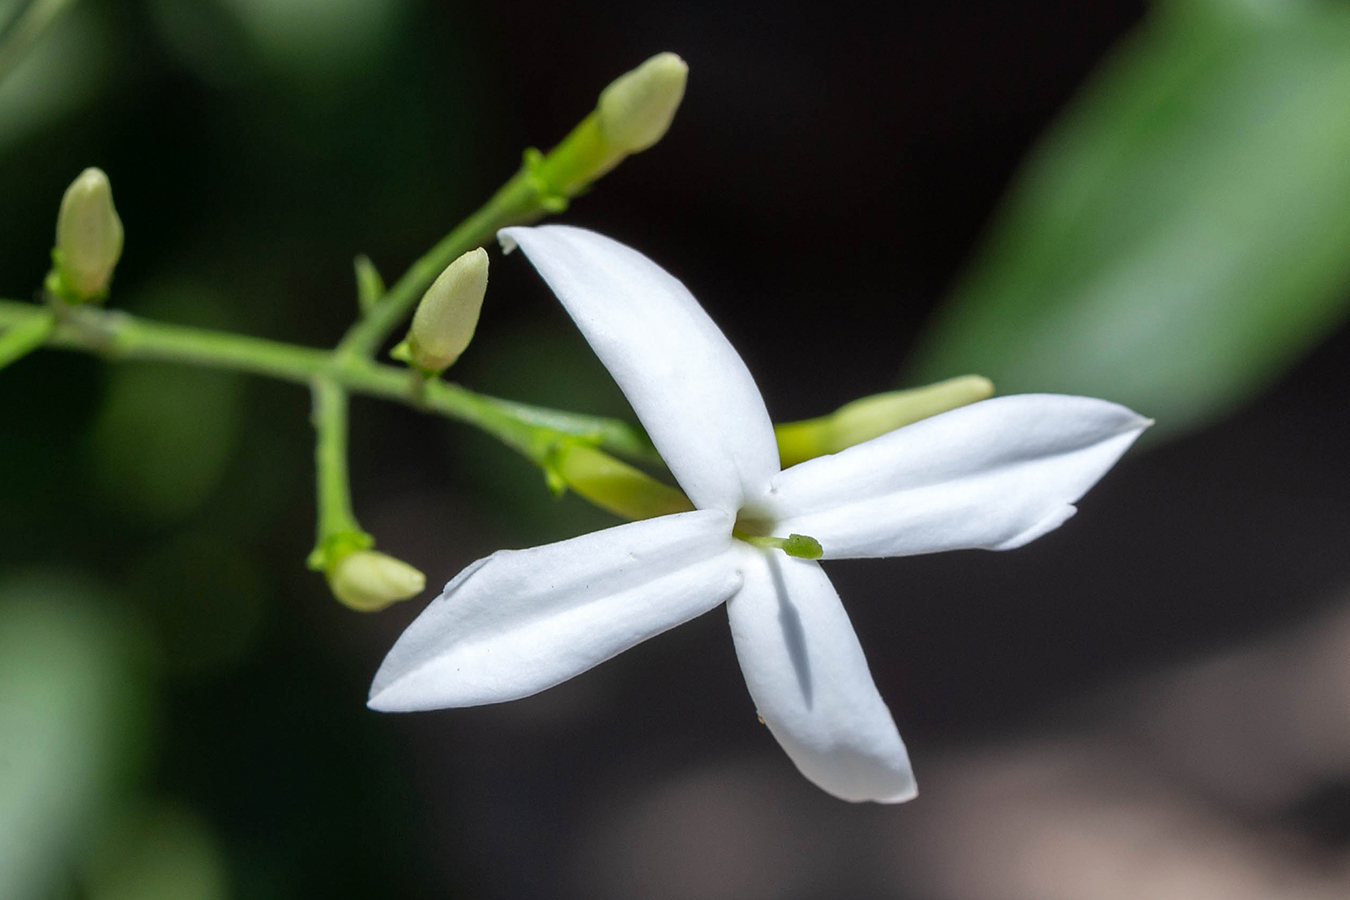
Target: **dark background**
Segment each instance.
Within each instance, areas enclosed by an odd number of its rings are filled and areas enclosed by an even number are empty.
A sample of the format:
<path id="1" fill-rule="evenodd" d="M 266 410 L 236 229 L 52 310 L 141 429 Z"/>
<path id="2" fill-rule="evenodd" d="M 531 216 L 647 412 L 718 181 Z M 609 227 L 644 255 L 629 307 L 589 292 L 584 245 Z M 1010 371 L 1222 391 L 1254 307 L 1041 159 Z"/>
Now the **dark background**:
<path id="1" fill-rule="evenodd" d="M 1346 335 L 1328 329 L 1326 341 L 1265 392 L 1216 425 L 1130 453 L 1063 529 L 1019 552 L 835 563 L 829 568 L 912 754 L 924 796 L 906 807 L 855 809 L 811 792 L 753 717 L 721 612 L 713 612 L 541 696 L 497 707 L 387 717 L 364 710 L 365 689 L 381 657 L 426 598 L 371 616 L 343 609 L 302 565 L 313 535 L 307 396 L 295 387 L 140 366 L 142 385 L 174 383 L 154 409 L 193 423 L 161 434 L 149 412 L 108 413 L 120 389 L 109 364 L 44 352 L 0 374 L 0 574 L 83 578 L 138 635 L 150 724 L 124 790 L 191 809 L 211 836 L 236 897 L 478 897 L 659 896 L 665 874 L 701 861 L 654 856 L 645 882 L 605 883 L 607 822 L 672 779 L 732 765 L 771 786 L 740 801 L 773 809 L 779 788 L 842 829 L 902 820 L 931 800 L 925 775 L 951 754 L 1071 720 L 1073 704 L 1135 673 L 1266 634 L 1332 607 L 1350 575 Z M 691 66 L 687 97 L 666 140 L 612 172 L 563 217 L 630 242 L 684 280 L 747 360 L 777 422 L 815 415 L 898 383 L 911 347 L 975 250 L 1020 161 L 1111 49 L 1145 18 L 1140 3 L 894 4 L 887 8 L 771 3 L 393 4 L 380 41 L 329 64 L 262 48 L 226 1 L 85 4 L 73 14 L 103 48 L 87 95 L 0 142 L 0 294 L 26 299 L 42 280 L 60 191 L 87 164 L 108 170 L 128 236 L 111 303 L 148 314 L 318 345 L 335 342 L 355 313 L 349 258 L 367 252 L 390 280 L 513 172 L 523 146 L 550 146 L 587 112 L 606 82 L 659 50 L 676 50 Z M 551 500 L 537 471 L 466 428 L 361 399 L 353 405 L 354 489 L 358 515 L 386 550 L 421 567 L 435 586 L 491 550 L 559 538 L 611 522 L 573 497 Z M 451 376 L 487 393 L 595 412 L 624 413 L 622 401 L 531 269 L 493 251 L 492 282 L 477 339 Z M 804 841 L 824 860 L 815 871 L 852 873 L 742 896 L 911 896 L 857 870 L 804 820 L 792 840 L 767 837 L 766 871 Z M 1272 817 L 1341 848 L 1350 840 L 1345 803 L 1332 797 Z M 206 439 L 228 448 L 214 464 Z"/>

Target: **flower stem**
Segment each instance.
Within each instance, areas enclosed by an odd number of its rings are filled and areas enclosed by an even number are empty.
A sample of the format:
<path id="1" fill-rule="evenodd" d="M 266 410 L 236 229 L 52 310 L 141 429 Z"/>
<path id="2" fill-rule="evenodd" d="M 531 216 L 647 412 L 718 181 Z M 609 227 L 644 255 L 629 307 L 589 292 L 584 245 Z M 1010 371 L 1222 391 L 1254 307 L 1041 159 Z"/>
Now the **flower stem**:
<path id="1" fill-rule="evenodd" d="M 321 375 L 350 392 L 388 399 L 480 427 L 542 466 L 559 440 L 568 438 L 592 441 L 615 452 L 638 459 L 652 460 L 656 455 L 644 433 L 623 421 L 535 407 L 478 394 L 452 383 L 437 380 L 427 381 L 403 368 L 380 364 L 347 354 L 225 332 L 153 322 L 119 311 L 88 307 L 71 308 L 53 324 L 50 310 L 34 304 L 0 300 L 0 326 L 6 339 L 18 329 L 26 333 L 39 327 L 34 321 L 41 320 L 50 331 L 37 343 L 119 359 L 159 360 L 244 372 L 307 385 Z"/>
<path id="2" fill-rule="evenodd" d="M 312 419 L 316 432 L 316 465 L 318 521 L 318 546 L 322 548 L 327 540 L 343 535 L 363 533 L 354 515 L 350 493 L 348 467 L 348 396 L 346 391 L 330 378 L 322 376 L 312 379 L 313 405 Z"/>

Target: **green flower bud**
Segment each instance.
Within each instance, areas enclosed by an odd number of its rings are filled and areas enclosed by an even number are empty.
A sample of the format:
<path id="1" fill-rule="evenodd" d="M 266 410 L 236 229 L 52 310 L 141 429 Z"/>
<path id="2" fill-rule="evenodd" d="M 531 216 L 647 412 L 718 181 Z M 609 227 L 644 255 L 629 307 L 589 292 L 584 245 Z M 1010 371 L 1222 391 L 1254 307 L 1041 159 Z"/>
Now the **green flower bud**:
<path id="1" fill-rule="evenodd" d="M 109 179 L 101 169 L 91 167 L 82 172 L 66 191 L 61 204 L 56 230 L 56 243 L 53 253 L 56 292 L 71 302 L 83 302 L 101 299 L 106 296 L 113 272 L 122 252 L 124 232 L 113 202 Z"/>
<path id="2" fill-rule="evenodd" d="M 487 285 L 488 255 L 484 249 L 478 248 L 462 255 L 446 268 L 425 293 L 415 313 L 407 336 L 390 355 L 409 363 L 424 374 L 436 375 L 452 365 L 471 342 L 478 320 Z"/>
<path id="3" fill-rule="evenodd" d="M 625 155 L 645 150 L 661 139 L 669 128 L 684 94 L 688 70 L 687 64 L 675 53 L 665 52 L 652 57 L 635 69 L 615 80 L 601 93 L 597 107 L 600 131 L 612 149 Z"/>
<path id="4" fill-rule="evenodd" d="M 425 575 L 409 564 L 383 553 L 371 550 L 357 550 L 346 555 L 332 567 L 327 576 L 330 587 L 335 597 L 345 605 L 357 611 L 372 612 L 382 610 L 393 603 L 413 597 L 425 589 Z"/>
<path id="5" fill-rule="evenodd" d="M 684 61 L 674 53 L 666 52 L 652 57 L 638 67 L 615 80 L 601 93 L 596 108 L 549 154 L 527 153 L 526 165 L 542 193 L 553 201 L 552 211 L 560 211 L 566 201 L 612 169 L 629 155 L 647 149 L 661 139 L 669 128 L 684 94 L 688 69 Z"/>
<path id="6" fill-rule="evenodd" d="M 564 444 L 555 450 L 545 469 L 546 478 L 560 490 L 570 488 L 593 503 L 623 518 L 637 520 L 693 510 L 694 506 L 681 491 L 595 448 L 581 444 Z"/>
<path id="7" fill-rule="evenodd" d="M 967 375 L 922 387 L 873 395 L 846 404 L 830 415 L 815 419 L 777 425 L 775 429 L 781 464 L 785 467 L 822 455 L 834 453 L 916 421 L 990 397 L 994 389 L 992 382 L 981 376 Z"/>

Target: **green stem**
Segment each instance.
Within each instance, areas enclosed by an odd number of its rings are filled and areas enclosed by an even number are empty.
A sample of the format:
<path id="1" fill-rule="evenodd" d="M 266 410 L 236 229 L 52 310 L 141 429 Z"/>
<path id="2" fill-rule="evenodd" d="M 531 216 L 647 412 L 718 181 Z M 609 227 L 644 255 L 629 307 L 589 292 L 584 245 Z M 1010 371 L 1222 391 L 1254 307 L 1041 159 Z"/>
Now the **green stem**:
<path id="1" fill-rule="evenodd" d="M 424 380 L 414 372 L 346 354 L 241 335 L 143 320 L 116 310 L 82 307 L 69 309 L 41 343 L 56 347 L 99 354 L 116 359 L 158 360 L 239 371 L 307 385 L 321 376 L 352 392 L 391 400 L 480 427 L 542 466 L 561 438 L 592 440 L 616 452 L 650 460 L 650 443 L 639 430 L 621 421 L 539 408 L 481 395 L 452 383 Z M 50 320 L 51 312 L 33 304 L 0 300 L 0 329 L 32 328 L 34 319 Z"/>
<path id="2" fill-rule="evenodd" d="M 316 469 L 318 512 L 318 544 L 321 548 L 326 540 L 343 535 L 363 533 L 353 513 L 350 493 L 348 467 L 348 396 L 345 390 L 330 378 L 317 376 L 312 383 L 314 408 L 312 416 L 316 434 Z"/>
<path id="3" fill-rule="evenodd" d="M 466 219 L 416 262 L 348 332 L 339 345 L 339 353 L 369 358 L 415 308 L 422 295 L 440 273 L 459 256 L 490 241 L 499 228 L 531 221 L 545 213 L 559 209 L 559 200 L 551 197 L 533 173 L 528 163 L 478 210 Z"/>
<path id="4" fill-rule="evenodd" d="M 73 4 L 74 0 L 33 0 L 0 35 L 0 82 L 4 79 L 25 57 L 51 24 L 64 9 Z"/>
<path id="5" fill-rule="evenodd" d="M 56 327 L 56 316 L 52 311 L 44 309 L 27 319 L 17 323 L 0 333 L 0 369 L 21 358 L 46 342 Z"/>

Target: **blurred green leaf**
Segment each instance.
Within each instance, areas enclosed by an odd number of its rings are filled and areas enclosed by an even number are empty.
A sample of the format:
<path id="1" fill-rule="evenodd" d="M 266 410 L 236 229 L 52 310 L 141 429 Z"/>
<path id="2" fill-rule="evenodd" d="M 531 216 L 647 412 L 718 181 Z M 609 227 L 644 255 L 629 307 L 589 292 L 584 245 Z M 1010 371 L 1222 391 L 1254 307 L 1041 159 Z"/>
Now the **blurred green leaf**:
<path id="1" fill-rule="evenodd" d="M 144 685 L 134 666 L 134 643 L 125 627 L 110 614 L 107 600 L 93 587 L 57 577 L 33 577 L 0 581 L 0 897 L 21 899 L 40 896 L 67 877 L 69 867 L 84 849 L 107 805 L 118 793 L 144 737 Z"/>
<path id="2" fill-rule="evenodd" d="M 160 804 L 150 809 L 130 811 L 108 831 L 107 844 L 102 847 L 91 868 L 86 896 L 91 900 L 224 900 L 229 894 L 224 857 L 212 832 L 198 816 L 186 809 L 168 804 Z"/>
<path id="3" fill-rule="evenodd" d="M 350 75 L 354 66 L 361 70 L 392 36 L 405 4 L 404 0 L 216 0 L 235 15 L 265 58 L 278 67 L 299 74 L 306 72 L 329 76 Z"/>
<path id="4" fill-rule="evenodd" d="M 982 251 L 922 341 L 907 381 L 922 383 L 974 370 L 991 378 L 1002 392 L 1061 391 L 1116 399 L 1158 419 L 1158 430 L 1172 432 L 1211 421 L 1267 385 L 1345 317 L 1350 284 L 1350 6 L 1339 3 L 1189 1 L 1160 6 L 1151 21 L 1106 64 L 1028 162 Z"/>
<path id="5" fill-rule="evenodd" d="M 77 7 L 63 14 L 32 46 L 29 52 L 0 83 L 0 150 L 88 104 L 114 81 L 109 74 L 109 28 L 97 11 Z"/>

